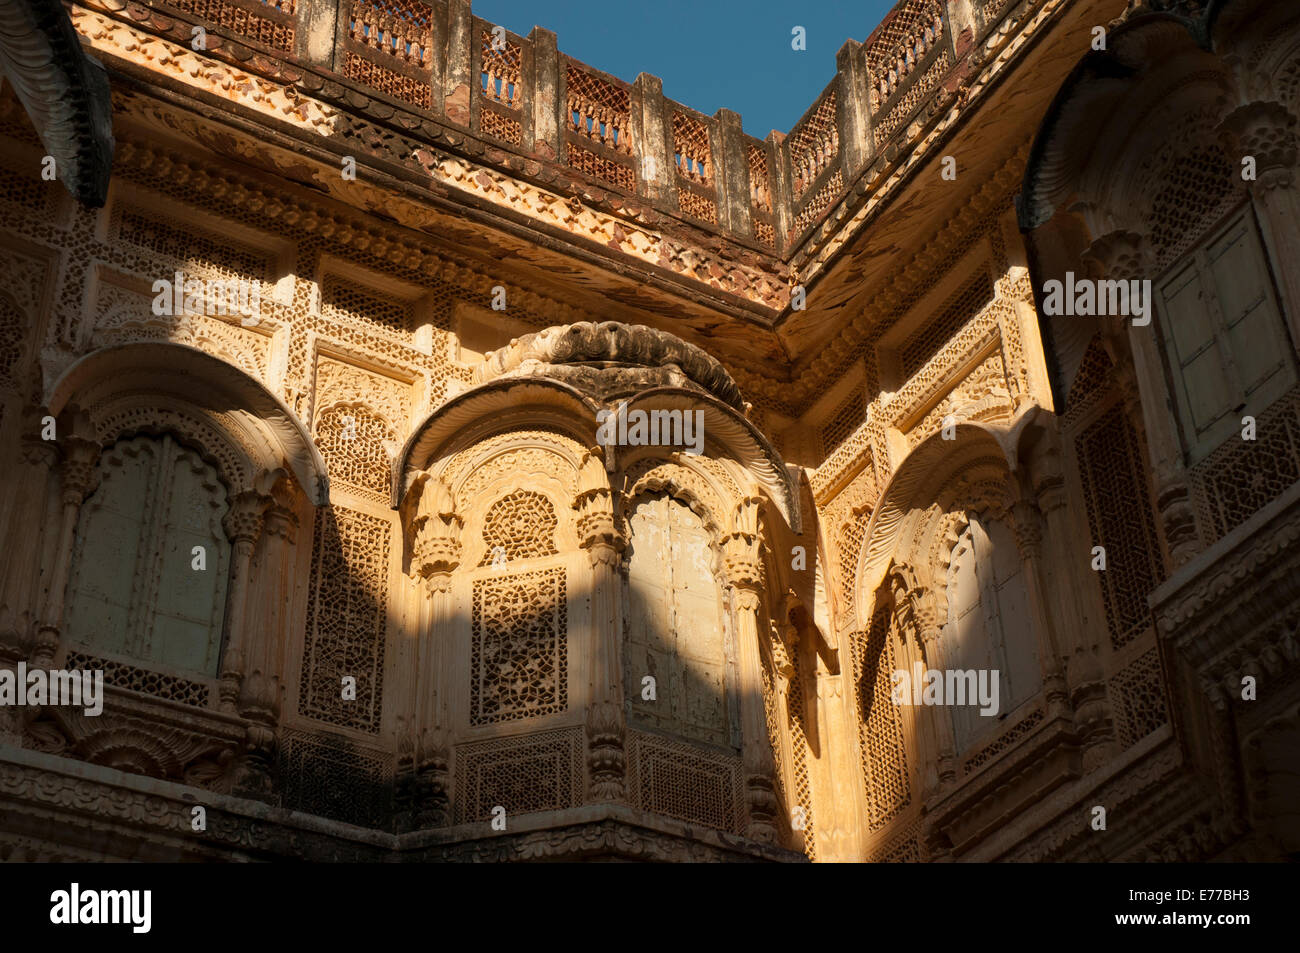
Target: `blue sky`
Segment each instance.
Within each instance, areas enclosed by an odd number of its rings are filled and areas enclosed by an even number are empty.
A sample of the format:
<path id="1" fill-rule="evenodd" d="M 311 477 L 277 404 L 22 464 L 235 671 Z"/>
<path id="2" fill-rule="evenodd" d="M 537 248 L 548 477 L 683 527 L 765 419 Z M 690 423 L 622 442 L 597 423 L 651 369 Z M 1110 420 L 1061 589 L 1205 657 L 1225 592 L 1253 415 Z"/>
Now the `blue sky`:
<path id="1" fill-rule="evenodd" d="M 802 0 L 796 3 L 771 0 L 499 0 L 473 0 L 474 14 L 525 37 L 535 24 L 556 32 L 560 51 L 631 83 L 641 71 L 662 77 L 666 96 L 711 116 L 721 106 L 740 112 L 746 133 L 763 139 L 772 128 L 787 132 L 835 74 L 835 54 L 846 39 L 864 40 L 893 5 L 893 0 Z M 807 50 L 799 53 L 791 49 L 792 29 L 797 25 L 806 28 Z"/>

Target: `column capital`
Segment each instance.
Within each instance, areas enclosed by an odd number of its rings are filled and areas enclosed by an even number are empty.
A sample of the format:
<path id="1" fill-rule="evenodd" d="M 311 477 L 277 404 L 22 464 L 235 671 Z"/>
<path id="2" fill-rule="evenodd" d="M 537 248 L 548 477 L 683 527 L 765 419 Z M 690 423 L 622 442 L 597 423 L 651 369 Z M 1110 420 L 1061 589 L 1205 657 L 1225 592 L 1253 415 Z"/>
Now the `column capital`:
<path id="1" fill-rule="evenodd" d="M 1154 258 L 1148 236 L 1142 233 L 1117 228 L 1095 239 L 1083 253 L 1083 261 L 1095 263 L 1101 270 L 1104 276 L 1115 279 L 1131 279 L 1149 275 Z"/>
<path id="2" fill-rule="evenodd" d="M 99 481 L 98 464 L 101 451 L 101 445 L 95 440 L 73 435 L 60 440 L 62 455 L 62 483 L 61 500 L 64 505 L 79 505 L 97 486 Z"/>
<path id="3" fill-rule="evenodd" d="M 274 503 L 273 498 L 252 490 L 246 490 L 235 495 L 231 501 L 230 508 L 223 520 L 223 527 L 234 543 L 255 543 L 261 534 L 266 512 Z"/>
<path id="4" fill-rule="evenodd" d="M 1252 157 L 1255 163 L 1255 180 L 1246 180 L 1247 186 L 1268 190 L 1288 187 L 1293 183 L 1298 151 L 1297 144 L 1297 117 L 1281 104 L 1273 101 L 1256 101 L 1238 107 L 1224 118 L 1218 128 L 1221 140 L 1230 154 L 1239 161 Z"/>
<path id="5" fill-rule="evenodd" d="M 1041 556 L 1043 533 L 1043 516 L 1037 504 L 1033 500 L 1021 499 L 1014 502 L 1010 507 L 1013 519 L 1013 527 L 1017 543 L 1025 559 L 1037 560 Z"/>

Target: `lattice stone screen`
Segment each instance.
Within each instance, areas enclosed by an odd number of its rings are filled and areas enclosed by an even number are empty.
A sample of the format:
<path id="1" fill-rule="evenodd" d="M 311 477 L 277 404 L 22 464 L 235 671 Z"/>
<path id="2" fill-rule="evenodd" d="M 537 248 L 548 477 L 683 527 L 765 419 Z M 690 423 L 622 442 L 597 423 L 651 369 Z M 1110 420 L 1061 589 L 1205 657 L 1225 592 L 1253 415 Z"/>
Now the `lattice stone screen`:
<path id="1" fill-rule="evenodd" d="M 988 273 L 981 265 L 980 270 L 965 281 L 938 309 L 933 316 L 909 337 L 898 351 L 904 377 L 910 378 L 938 353 L 965 324 L 982 310 L 994 296 L 994 288 Z"/>
<path id="2" fill-rule="evenodd" d="M 745 820 L 740 759 L 707 751 L 688 744 L 633 730 L 629 735 L 628 788 L 635 805 L 641 809 L 719 830 L 742 833 Z"/>
<path id="3" fill-rule="evenodd" d="M 432 108 L 432 8 L 422 0 L 355 0 L 346 6 L 346 15 L 340 17 L 341 59 L 343 76 L 409 105 L 425 109 Z"/>
<path id="4" fill-rule="evenodd" d="M 890 612 L 883 609 L 874 614 L 869 631 L 854 633 L 851 639 L 857 683 L 858 724 L 862 771 L 867 795 L 869 830 L 881 830 L 911 803 L 910 783 L 899 707 L 892 704 L 890 676 L 896 667 L 890 629 Z"/>
<path id="5" fill-rule="evenodd" d="M 1165 703 L 1164 681 L 1156 648 L 1150 648 L 1109 680 L 1109 693 L 1114 712 L 1116 732 L 1120 744 L 1126 749 L 1166 723 L 1168 719 Z"/>
<path id="6" fill-rule="evenodd" d="M 567 808 L 580 804 L 585 789 L 583 767 L 583 736 L 581 727 L 556 730 L 457 745 L 455 749 L 455 818 L 457 823 L 489 820 L 496 805 L 504 806 L 509 816 Z"/>
<path id="7" fill-rule="evenodd" d="M 300 686 L 299 713 L 332 724 L 373 733 L 380 729 L 388 601 L 388 581 L 391 526 L 385 519 L 336 505 L 317 510 L 308 603 L 308 617 Z M 341 697 L 342 676 L 356 677 L 356 700 L 344 702 Z"/>
<path id="8" fill-rule="evenodd" d="M 1163 578 L 1163 562 L 1146 481 L 1145 466 L 1139 440 L 1120 403 L 1112 404 L 1076 438 L 1075 447 L 1093 539 L 1089 547 L 1099 545 L 1106 549 L 1107 569 L 1097 574 L 1105 599 L 1112 646 L 1119 649 L 1151 626 L 1151 615 L 1145 599 Z"/>
<path id="9" fill-rule="evenodd" d="M 165 0 L 165 5 L 179 11 L 190 14 L 225 28 L 241 38 L 261 43 L 283 53 L 294 53 L 296 0 L 272 0 L 263 4 L 257 0 Z"/>
<path id="10" fill-rule="evenodd" d="M 564 567 L 555 568 L 474 579 L 471 630 L 471 662 L 470 723 L 477 726 L 564 712 L 568 706 L 567 595 Z"/>
<path id="11" fill-rule="evenodd" d="M 361 826 L 385 829 L 390 820 L 393 776 L 391 755 L 336 736 L 318 735 L 287 728 L 283 734 L 279 762 L 282 790 L 282 804 L 285 808 Z"/>
<path id="12" fill-rule="evenodd" d="M 480 95 L 478 111 L 478 128 L 484 133 L 507 144 L 521 146 L 523 141 L 523 86 L 522 69 L 524 58 L 524 41 L 503 31 L 499 35 L 490 24 L 476 18 L 477 35 L 480 41 L 476 50 L 480 85 Z"/>

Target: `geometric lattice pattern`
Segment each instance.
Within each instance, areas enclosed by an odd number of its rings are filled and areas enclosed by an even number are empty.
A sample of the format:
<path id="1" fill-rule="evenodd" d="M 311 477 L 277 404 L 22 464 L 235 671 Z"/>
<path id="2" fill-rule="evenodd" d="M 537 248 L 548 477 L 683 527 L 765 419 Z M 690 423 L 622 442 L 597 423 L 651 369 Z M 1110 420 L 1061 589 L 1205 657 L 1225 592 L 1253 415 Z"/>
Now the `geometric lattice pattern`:
<path id="1" fill-rule="evenodd" d="M 814 183 L 819 174 L 831 164 L 838 154 L 839 144 L 836 116 L 837 102 L 837 92 L 833 87 L 796 125 L 789 134 L 790 156 L 793 178 L 793 193 L 796 200 L 800 199 Z"/>
<path id="2" fill-rule="evenodd" d="M 747 148 L 747 157 L 749 166 L 751 203 L 756 211 L 770 214 L 772 210 L 768 157 L 764 149 L 751 144 Z"/>
<path id="3" fill-rule="evenodd" d="M 688 114 L 675 110 L 672 114 L 672 126 L 675 160 L 679 174 L 692 181 L 706 185 L 710 182 L 711 153 L 708 130 L 704 124 Z"/>
<path id="4" fill-rule="evenodd" d="M 583 735 L 581 727 L 556 730 L 455 746 L 455 815 L 457 823 L 491 820 L 494 806 L 503 806 L 509 816 L 567 808 L 580 803 L 584 786 L 582 755 Z"/>
<path id="5" fill-rule="evenodd" d="M 344 51 L 343 75 L 381 93 L 423 109 L 430 109 L 432 105 L 431 88 L 427 79 L 421 80 L 378 65 L 371 60 L 350 51 Z"/>
<path id="6" fill-rule="evenodd" d="M 9 385 L 13 383 L 13 374 L 21 358 L 23 345 L 27 332 L 27 319 L 22 310 L 6 295 L 0 294 L 0 385 Z"/>
<path id="7" fill-rule="evenodd" d="M 686 188 L 678 188 L 678 202 L 680 210 L 686 214 L 710 224 L 717 224 L 717 217 L 716 204 L 713 199 L 698 194 Z"/>
<path id="8" fill-rule="evenodd" d="M 570 142 L 566 144 L 567 148 L 567 161 L 570 167 L 592 177 L 630 192 L 635 191 L 635 176 L 632 167 L 596 154 L 586 149 L 581 148 Z"/>
<path id="9" fill-rule="evenodd" d="M 922 859 L 920 832 L 920 822 L 916 821 L 909 825 L 889 840 L 886 844 L 871 851 L 866 859 L 871 863 L 919 863 Z"/>
<path id="10" fill-rule="evenodd" d="M 843 176 L 841 170 L 837 169 L 825 183 L 804 205 L 795 217 L 792 234 L 797 235 L 801 234 L 805 228 L 812 224 L 843 192 Z"/>
<path id="11" fill-rule="evenodd" d="M 480 83 L 485 97 L 493 102 L 510 107 L 516 106 L 521 90 L 520 84 L 521 52 L 519 44 L 504 40 L 498 43 L 493 31 L 482 31 Z"/>
<path id="12" fill-rule="evenodd" d="M 999 754 L 1013 747 L 1043 721 L 1044 714 L 1040 707 L 1031 712 L 1012 727 L 1002 731 L 994 741 L 967 758 L 963 765 L 963 774 L 970 774 L 993 759 Z"/>
<path id="13" fill-rule="evenodd" d="M 1212 537 L 1207 543 L 1218 539 L 1251 516 L 1300 479 L 1300 390 L 1294 390 L 1261 413 L 1256 422 L 1256 437 L 1254 441 L 1243 440 L 1238 431 L 1192 470 L 1199 521 Z"/>
<path id="14" fill-rule="evenodd" d="M 565 569 L 558 568 L 474 580 L 473 587 L 471 667 L 471 725 L 481 725 L 564 712 L 567 708 L 567 618 Z"/>
<path id="15" fill-rule="evenodd" d="M 1205 227 L 1218 219 L 1238 198 L 1232 184 L 1235 168 L 1220 148 L 1212 146 L 1182 156 L 1165 166 L 1152 206 L 1151 219 L 1151 241 L 1158 263 L 1162 265 L 1180 257 L 1202 238 Z"/>
<path id="16" fill-rule="evenodd" d="M 119 205 L 113 212 L 110 228 L 115 240 L 130 244 L 176 262 L 184 271 L 187 279 L 193 274 L 228 279 L 264 280 L 269 277 L 270 257 L 197 229 L 189 223 L 179 223 L 159 214 Z"/>
<path id="17" fill-rule="evenodd" d="M 943 24 L 940 12 L 943 5 L 936 0 L 904 0 L 895 6 L 886 20 L 871 36 L 865 56 L 873 81 L 882 80 L 888 85 L 882 92 L 887 97 L 924 55 L 925 51 L 942 32 Z"/>
<path id="18" fill-rule="evenodd" d="M 785 793 L 786 785 L 780 717 L 778 710 L 779 702 L 770 663 L 765 660 L 760 668 L 763 693 L 765 722 L 776 769 L 775 774 L 779 799 L 788 807 L 789 803 Z"/>
<path id="19" fill-rule="evenodd" d="M 1109 692 L 1114 713 L 1117 737 L 1122 747 L 1127 748 L 1157 729 L 1167 722 L 1161 667 L 1156 649 L 1152 648 L 1129 664 L 1109 681 Z"/>
<path id="20" fill-rule="evenodd" d="M 1107 409 L 1076 438 L 1075 447 L 1093 541 L 1078 548 L 1079 567 L 1091 566 L 1090 548 L 1104 546 L 1106 557 L 1105 570 L 1096 572 L 1105 598 L 1112 646 L 1118 649 L 1145 631 L 1152 621 L 1146 597 L 1164 579 L 1163 561 L 1149 494 L 1142 448 L 1122 404 L 1117 402 Z"/>
<path id="21" fill-rule="evenodd" d="M 740 833 L 743 817 L 740 759 L 707 751 L 685 743 L 671 741 L 639 731 L 631 731 L 628 763 L 629 780 L 628 789 L 635 806 L 650 813 L 668 816 L 716 830 Z"/>
<path id="22" fill-rule="evenodd" d="M 284 808 L 364 827 L 388 829 L 391 812 L 392 770 L 391 757 L 380 751 L 362 747 L 347 739 L 307 733 L 290 729 L 284 733 L 279 758 L 282 804 Z"/>
<path id="23" fill-rule="evenodd" d="M 492 505 L 486 517 L 483 532 L 485 550 L 479 566 L 489 565 L 502 553 L 510 561 L 557 555 L 554 539 L 558 521 L 553 505 L 545 495 L 533 491 L 518 490 L 502 498 Z"/>
<path id="24" fill-rule="evenodd" d="M 567 113 L 570 131 L 588 138 L 608 148 L 628 155 L 632 153 L 630 130 L 630 88 L 613 84 L 567 62 L 565 76 L 566 83 Z"/>
<path id="25" fill-rule="evenodd" d="M 1109 380 L 1112 362 L 1102 343 L 1101 337 L 1097 334 L 1089 344 L 1072 381 L 1066 401 L 1066 414 L 1072 419 L 1080 415 L 1094 396 L 1099 396 Z"/>
<path id="26" fill-rule="evenodd" d="M 250 3 L 246 5 L 225 0 L 166 0 L 167 5 L 174 8 L 218 24 L 246 39 L 253 40 L 287 53 L 292 53 L 294 48 L 294 29 L 292 25 L 271 18 L 250 8 L 254 6 L 278 10 L 292 16 L 296 5 L 295 0 L 283 0 L 277 3 Z"/>
<path id="27" fill-rule="evenodd" d="M 518 120 L 485 108 L 480 114 L 480 131 L 504 142 L 514 145 L 520 145 L 522 141 L 522 126 Z"/>
<path id="28" fill-rule="evenodd" d="M 208 707 L 210 698 L 210 689 L 208 684 L 158 672 L 103 658 L 74 651 L 68 654 L 65 668 L 71 671 L 103 671 L 105 684 L 124 689 L 198 707 Z"/>
<path id="29" fill-rule="evenodd" d="M 426 64 L 429 55 L 431 7 L 420 0 L 355 0 L 349 6 L 346 23 L 348 36 L 354 41 L 387 53 L 413 65 Z"/>
<path id="30" fill-rule="evenodd" d="M 822 447 L 824 456 L 829 456 L 836 448 L 864 422 L 866 414 L 866 402 L 863 388 L 858 386 L 841 402 L 822 429 L 821 433 Z"/>
<path id="31" fill-rule="evenodd" d="M 909 379 L 919 370 L 973 317 L 993 298 L 994 288 L 987 270 L 982 267 L 942 304 L 934 316 L 908 338 L 898 351 L 904 377 Z"/>
<path id="32" fill-rule="evenodd" d="M 348 326 L 364 328 L 371 327 L 406 336 L 412 330 L 414 309 L 412 304 L 381 295 L 359 285 L 331 275 L 323 279 L 321 291 L 321 314 Z"/>
<path id="33" fill-rule="evenodd" d="M 807 757 L 809 746 L 804 726 L 805 714 L 804 696 L 801 675 L 797 670 L 790 680 L 786 699 L 787 717 L 790 732 L 793 766 L 793 783 L 795 800 L 790 809 L 802 807 L 805 820 L 805 828 L 803 832 L 804 852 L 811 859 L 816 860 L 815 832 Z"/>
<path id="34" fill-rule="evenodd" d="M 318 448 L 326 462 L 331 482 L 360 491 L 367 498 L 384 503 L 390 491 L 390 459 L 385 444 L 396 447 L 396 436 L 386 422 L 361 405 L 347 405 L 329 408 L 317 420 L 315 437 Z"/>
<path id="35" fill-rule="evenodd" d="M 852 612 L 854 603 L 854 587 L 858 563 L 868 521 L 870 517 L 869 513 L 859 517 L 850 517 L 840 529 L 836 542 L 836 550 L 838 557 L 838 572 L 842 602 L 846 613 Z"/>
<path id="36" fill-rule="evenodd" d="M 391 527 L 388 520 L 337 506 L 328 506 L 317 509 L 308 605 L 308 618 L 300 684 L 299 713 L 327 723 L 374 733 L 380 728 Z M 356 681 L 356 700 L 343 700 L 343 677 L 352 676 Z"/>
<path id="37" fill-rule="evenodd" d="M 895 668 L 893 645 L 890 636 L 890 612 L 883 608 L 874 615 L 869 632 L 857 632 L 852 636 L 857 684 L 859 740 L 867 799 L 869 828 L 874 831 L 883 828 L 911 802 L 910 784 L 899 708 L 892 703 L 891 675 Z"/>

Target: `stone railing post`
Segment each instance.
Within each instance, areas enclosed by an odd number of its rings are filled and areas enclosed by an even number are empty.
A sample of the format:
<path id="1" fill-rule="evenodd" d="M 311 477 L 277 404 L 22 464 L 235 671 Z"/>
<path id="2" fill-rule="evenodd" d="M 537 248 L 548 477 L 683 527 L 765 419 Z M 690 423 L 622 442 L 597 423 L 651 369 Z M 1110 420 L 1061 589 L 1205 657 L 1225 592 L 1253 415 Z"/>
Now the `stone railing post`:
<path id="1" fill-rule="evenodd" d="M 845 185 L 850 186 L 862 168 L 874 154 L 868 96 L 870 83 L 867 74 L 864 48 L 862 44 L 848 39 L 837 53 L 837 122 L 839 130 L 840 158 Z"/>
<path id="2" fill-rule="evenodd" d="M 338 0 L 298 0 L 298 27 L 296 32 L 295 54 L 309 64 L 323 70 L 336 71 L 336 51 L 340 17 L 347 17 L 347 7 Z"/>
<path id="3" fill-rule="evenodd" d="M 716 173 L 716 194 L 720 228 L 745 238 L 752 238 L 754 234 L 748 165 L 740 114 L 727 109 L 719 109 L 714 115 L 716 138 L 713 144 L 712 162 Z"/>
<path id="4" fill-rule="evenodd" d="M 634 154 L 637 162 L 636 177 L 641 195 L 661 208 L 677 209 L 677 194 L 674 186 L 677 174 L 674 157 L 671 125 L 668 120 L 661 78 L 643 72 L 637 76 L 632 93 L 632 125 Z"/>
<path id="5" fill-rule="evenodd" d="M 561 96 L 560 63 L 556 33 L 535 26 L 528 37 L 532 54 L 526 60 L 523 84 L 529 100 L 524 103 L 525 119 L 524 147 L 540 158 L 549 161 L 564 161 L 563 118 L 564 103 Z"/>
<path id="6" fill-rule="evenodd" d="M 471 92 L 476 80 L 472 75 L 473 63 L 473 17 L 470 0 L 447 0 L 446 43 L 443 65 L 442 89 L 444 106 L 443 111 L 447 120 L 468 129 L 471 123 Z"/>

